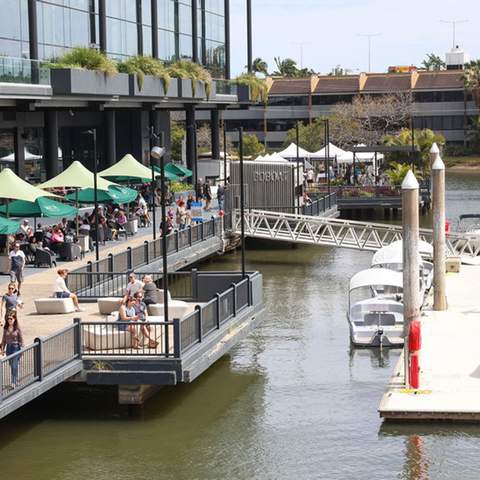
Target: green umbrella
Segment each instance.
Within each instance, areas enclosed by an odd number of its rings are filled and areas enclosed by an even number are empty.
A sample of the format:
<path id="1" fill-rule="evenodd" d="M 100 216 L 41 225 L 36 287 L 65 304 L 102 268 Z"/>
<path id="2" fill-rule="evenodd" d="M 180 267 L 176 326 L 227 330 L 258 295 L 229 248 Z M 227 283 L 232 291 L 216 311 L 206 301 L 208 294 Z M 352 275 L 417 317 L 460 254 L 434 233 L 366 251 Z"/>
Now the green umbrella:
<path id="1" fill-rule="evenodd" d="M 137 191 L 123 186 L 115 185 L 109 187 L 109 189 L 105 191 L 98 191 L 97 196 L 98 202 L 111 202 L 117 204 L 129 203 L 135 200 L 138 195 Z M 86 188 L 78 191 L 78 202 L 85 203 L 94 203 L 94 188 Z M 77 200 L 77 196 L 76 192 L 72 192 L 64 197 L 69 200 Z"/>
<path id="2" fill-rule="evenodd" d="M 6 218 L 0 216 L 0 234 L 5 235 L 14 234 L 18 231 L 20 227 L 19 224 Z"/>
<path id="3" fill-rule="evenodd" d="M 173 181 L 179 181 L 182 179 L 174 173 L 168 171 L 165 166 L 165 176 L 166 180 Z M 154 171 L 159 175 L 161 174 L 161 170 L 159 166 L 154 165 Z"/>
<path id="4" fill-rule="evenodd" d="M 148 183 L 152 181 L 151 169 L 137 161 L 131 154 L 127 154 L 114 165 L 98 173 L 99 176 L 107 178 L 111 181 L 125 183 Z"/>
<path id="5" fill-rule="evenodd" d="M 180 165 L 178 165 L 171 163 L 169 163 L 165 166 L 165 170 L 177 176 L 182 177 L 190 177 L 192 176 L 192 172 L 191 170 Z"/>
<path id="6" fill-rule="evenodd" d="M 9 215 L 16 217 L 72 217 L 76 215 L 79 210 L 70 205 L 58 202 L 46 197 L 40 197 L 33 202 L 18 200 L 10 202 L 8 209 Z M 5 214 L 6 212 L 6 206 L 2 206 L 0 209 L 0 213 Z"/>

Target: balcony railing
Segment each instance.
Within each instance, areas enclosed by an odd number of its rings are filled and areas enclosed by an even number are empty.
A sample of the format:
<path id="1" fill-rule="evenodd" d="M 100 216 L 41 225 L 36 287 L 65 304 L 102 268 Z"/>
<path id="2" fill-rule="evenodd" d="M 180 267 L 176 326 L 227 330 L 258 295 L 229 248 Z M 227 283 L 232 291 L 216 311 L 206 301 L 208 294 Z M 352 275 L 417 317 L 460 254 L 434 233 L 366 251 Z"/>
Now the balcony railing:
<path id="1" fill-rule="evenodd" d="M 214 79 L 214 80 L 216 87 L 216 94 L 219 95 L 237 95 L 238 89 L 238 88 L 237 84 L 230 80 L 220 79 Z"/>
<path id="2" fill-rule="evenodd" d="M 50 85 L 50 69 L 45 67 L 43 63 L 37 60 L 0 56 L 0 83 L 13 83 Z"/>

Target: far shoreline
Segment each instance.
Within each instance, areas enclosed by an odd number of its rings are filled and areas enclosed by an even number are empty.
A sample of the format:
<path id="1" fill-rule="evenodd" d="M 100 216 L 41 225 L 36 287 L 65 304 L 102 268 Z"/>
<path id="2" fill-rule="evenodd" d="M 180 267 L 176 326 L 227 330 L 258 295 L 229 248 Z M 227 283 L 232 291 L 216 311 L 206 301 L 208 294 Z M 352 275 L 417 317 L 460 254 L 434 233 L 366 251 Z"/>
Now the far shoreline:
<path id="1" fill-rule="evenodd" d="M 447 172 L 458 173 L 479 172 L 480 172 L 480 165 L 452 165 L 454 166 L 447 167 Z"/>

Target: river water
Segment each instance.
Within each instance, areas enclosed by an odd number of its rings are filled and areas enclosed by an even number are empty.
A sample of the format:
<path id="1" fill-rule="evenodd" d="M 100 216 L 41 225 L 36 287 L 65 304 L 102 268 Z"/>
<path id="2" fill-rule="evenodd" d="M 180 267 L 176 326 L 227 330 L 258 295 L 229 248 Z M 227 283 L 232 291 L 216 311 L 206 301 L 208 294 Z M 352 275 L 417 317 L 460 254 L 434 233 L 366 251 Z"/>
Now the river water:
<path id="1" fill-rule="evenodd" d="M 348 280 L 355 272 L 370 265 L 371 253 L 316 247 L 248 249 L 248 268 L 263 272 L 266 312 L 263 324 L 233 351 L 192 384 L 165 389 L 148 402 L 141 416 L 129 417 L 122 409 L 114 408 L 114 396 L 64 388 L 51 393 L 0 422 L 0 445 L 2 477 L 21 480 L 120 479 L 320 479 L 478 479 L 480 475 L 480 427 L 451 425 L 383 425 L 378 416 L 377 407 L 399 354 L 399 350 L 385 351 L 383 355 L 369 350 L 351 351 L 345 313 Z M 480 174 L 449 174 L 448 179 L 448 217 L 452 219 L 462 212 L 480 213 Z M 233 253 L 203 266 L 208 269 L 238 269 L 239 255 Z"/>

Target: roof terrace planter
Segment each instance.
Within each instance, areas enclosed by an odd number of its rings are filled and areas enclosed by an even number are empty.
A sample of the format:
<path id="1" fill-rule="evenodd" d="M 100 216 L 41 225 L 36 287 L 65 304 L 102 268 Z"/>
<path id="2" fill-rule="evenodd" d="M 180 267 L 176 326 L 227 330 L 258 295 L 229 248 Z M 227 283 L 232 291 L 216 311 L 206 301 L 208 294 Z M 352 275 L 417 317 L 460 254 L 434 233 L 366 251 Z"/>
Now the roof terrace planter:
<path id="1" fill-rule="evenodd" d="M 239 84 L 238 86 L 237 84 L 237 92 L 238 102 L 244 103 L 252 101 L 251 100 L 251 94 L 250 87 L 247 85 L 243 85 Z"/>
<path id="2" fill-rule="evenodd" d="M 63 68 L 57 69 L 55 68 L 51 70 L 51 83 L 54 95 L 74 95 L 129 96 L 129 75 L 121 73 L 110 75 L 97 71 L 71 68 L 73 69 Z"/>
<path id="3" fill-rule="evenodd" d="M 143 79 L 143 83 L 140 89 L 139 84 L 138 78 L 136 74 L 129 74 L 129 86 L 130 96 L 141 97 L 163 97 L 167 96 L 164 89 L 161 79 L 155 76 L 149 75 L 145 75 Z M 171 83 L 176 83 L 172 81 Z"/>
<path id="4" fill-rule="evenodd" d="M 185 79 L 181 78 L 183 79 L 178 79 L 179 87 L 179 97 L 183 98 L 194 99 L 206 99 L 206 91 L 204 82 L 200 81 L 196 81 L 195 95 L 193 92 L 192 85 L 192 81 L 189 79 Z"/>

